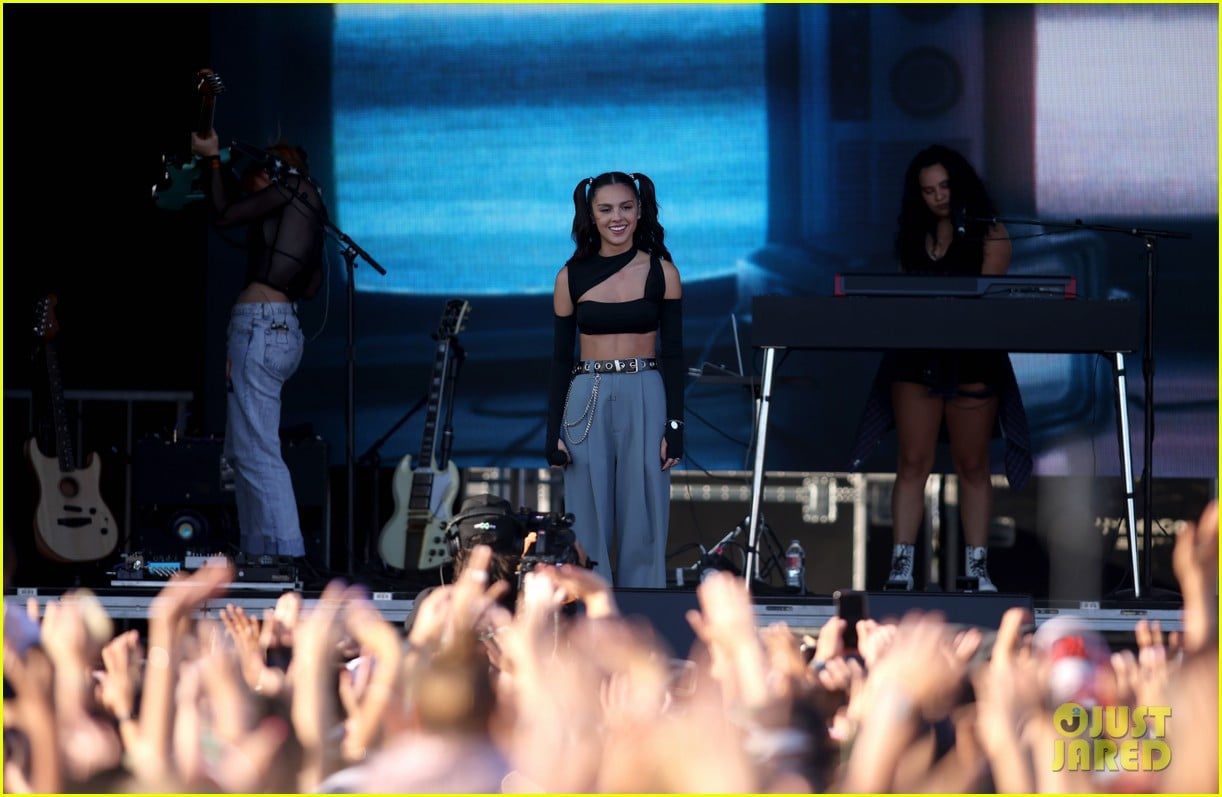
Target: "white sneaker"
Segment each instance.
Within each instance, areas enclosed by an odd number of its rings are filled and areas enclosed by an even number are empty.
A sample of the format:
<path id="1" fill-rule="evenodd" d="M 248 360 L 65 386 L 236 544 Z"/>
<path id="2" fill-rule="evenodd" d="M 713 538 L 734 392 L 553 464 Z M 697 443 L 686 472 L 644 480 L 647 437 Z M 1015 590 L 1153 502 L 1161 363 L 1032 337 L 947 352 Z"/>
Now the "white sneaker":
<path id="1" fill-rule="evenodd" d="M 913 562 L 914 546 L 910 544 L 895 544 L 893 548 L 893 554 L 890 572 L 888 578 L 888 584 L 894 588 L 901 587 L 906 590 L 911 591 L 914 585 L 913 570 Z"/>
<path id="2" fill-rule="evenodd" d="M 998 592 L 997 588 L 988 575 L 987 564 L 987 549 L 983 547 L 969 546 L 965 547 L 965 571 L 967 576 L 976 578 L 978 582 L 977 592 Z"/>

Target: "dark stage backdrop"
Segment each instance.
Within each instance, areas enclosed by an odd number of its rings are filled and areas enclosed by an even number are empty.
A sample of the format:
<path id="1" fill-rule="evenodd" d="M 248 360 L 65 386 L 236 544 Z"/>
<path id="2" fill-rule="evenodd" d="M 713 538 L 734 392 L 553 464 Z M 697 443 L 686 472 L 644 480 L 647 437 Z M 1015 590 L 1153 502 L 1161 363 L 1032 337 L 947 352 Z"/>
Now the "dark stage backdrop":
<path id="1" fill-rule="evenodd" d="M 432 334 L 449 297 L 472 301 L 453 415 L 453 457 L 460 466 L 540 466 L 551 341 L 550 285 L 570 251 L 571 192 L 578 179 L 610 169 L 647 172 L 656 182 L 669 246 L 684 278 L 687 366 L 738 366 L 735 338 L 750 340 L 751 298 L 762 293 L 829 294 L 836 272 L 894 270 L 889 250 L 903 166 L 914 151 L 936 140 L 959 146 L 978 164 L 1007 218 L 1186 231 L 1193 239 L 1159 242 L 1154 297 L 1156 476 L 1217 478 L 1217 13 L 1201 5 L 403 5 L 30 5 L 5 5 L 8 34 L 28 39 L 41 59 L 5 79 L 5 387 L 30 385 L 28 307 L 50 289 L 60 296 L 60 349 L 68 388 L 192 389 L 200 396 L 186 425 L 192 435 L 223 433 L 223 322 L 241 278 L 241 254 L 230 239 L 207 230 L 202 208 L 159 212 L 148 197 L 162 153 L 183 151 L 197 105 L 193 74 L 208 65 L 225 79 L 215 121 L 223 137 L 264 145 L 281 136 L 305 145 L 338 227 L 387 269 L 384 277 L 357 258 L 353 296 L 356 453 L 367 451 L 426 394 L 433 365 Z M 781 360 L 768 449 L 769 469 L 843 471 L 877 354 L 794 352 Z M 1039 475 L 1116 475 L 1118 466 L 1107 362 L 1087 355 L 1021 355 L 1014 359 L 1032 423 Z M 325 293 L 302 308 L 310 343 L 301 369 L 286 392 L 284 425 L 323 435 L 336 465 L 345 451 L 348 269 L 333 244 Z M 1015 272 L 1073 273 L 1086 297 L 1146 301 L 1146 261 L 1142 238 L 1015 223 Z M 688 468 L 742 469 L 752 433 L 752 397 L 746 388 L 691 379 L 688 388 Z M 380 455 L 388 465 L 419 449 L 425 416 L 420 410 L 386 440 Z M 1133 357 L 1128 401 L 1138 462 L 1144 445 L 1141 363 Z M 867 467 L 889 471 L 892 452 L 883 448 Z M 743 368 L 754 373 L 759 359 L 744 347 Z"/>

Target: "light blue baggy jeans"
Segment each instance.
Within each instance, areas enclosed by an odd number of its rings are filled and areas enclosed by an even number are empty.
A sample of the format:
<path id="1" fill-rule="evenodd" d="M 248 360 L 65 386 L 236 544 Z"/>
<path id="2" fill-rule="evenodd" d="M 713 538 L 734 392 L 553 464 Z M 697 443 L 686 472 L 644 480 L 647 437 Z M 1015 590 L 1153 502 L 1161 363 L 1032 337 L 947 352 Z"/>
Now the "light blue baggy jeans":
<path id="1" fill-rule="evenodd" d="M 224 452 L 235 471 L 235 493 L 241 548 L 246 553 L 303 556 L 305 552 L 291 476 L 283 458 L 279 433 L 282 387 L 299 366 L 304 351 L 304 338 L 293 303 L 252 303 L 233 306 L 227 332 L 227 355 L 231 363 Z"/>

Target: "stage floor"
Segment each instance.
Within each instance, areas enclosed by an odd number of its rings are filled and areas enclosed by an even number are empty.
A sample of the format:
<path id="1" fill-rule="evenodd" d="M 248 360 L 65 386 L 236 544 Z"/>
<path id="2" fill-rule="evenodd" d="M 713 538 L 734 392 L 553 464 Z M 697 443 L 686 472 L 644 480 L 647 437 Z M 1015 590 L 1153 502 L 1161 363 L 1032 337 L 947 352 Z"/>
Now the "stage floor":
<path id="1" fill-rule="evenodd" d="M 1009 593 L 903 592 L 867 592 L 867 615 L 883 622 L 912 610 L 941 612 L 950 623 L 995 629 L 1002 613 L 1013 605 L 1031 609 L 1036 627 L 1055 618 L 1070 618 L 1085 628 L 1101 633 L 1113 647 L 1133 647 L 1135 626 L 1140 620 L 1157 621 L 1164 631 L 1182 630 L 1179 602 L 1162 601 L 1093 601 L 1071 602 L 1035 601 L 1028 595 Z M 699 606 L 693 588 L 657 590 L 641 589 L 615 589 L 616 598 L 623 615 L 645 617 L 676 651 L 687 651 L 693 638 L 684 613 Z M 786 596 L 760 595 L 753 598 L 757 628 L 783 622 L 796 633 L 816 633 L 835 612 L 831 595 Z M 157 590 L 152 587 L 124 587 L 93 590 L 101 604 L 115 621 L 130 624 L 146 620 L 149 605 Z M 235 584 L 229 593 L 206 603 L 197 616 L 218 617 L 223 606 L 231 604 L 256 613 L 273 606 L 279 594 L 292 586 L 267 584 L 253 590 L 250 584 Z M 375 590 L 370 597 L 385 618 L 394 623 L 402 623 L 412 610 L 416 593 Z M 63 588 L 25 587 L 6 591 L 4 601 L 23 603 L 32 596 L 43 606 L 69 591 Z M 307 610 L 319 601 L 319 591 L 304 591 L 304 605 Z"/>

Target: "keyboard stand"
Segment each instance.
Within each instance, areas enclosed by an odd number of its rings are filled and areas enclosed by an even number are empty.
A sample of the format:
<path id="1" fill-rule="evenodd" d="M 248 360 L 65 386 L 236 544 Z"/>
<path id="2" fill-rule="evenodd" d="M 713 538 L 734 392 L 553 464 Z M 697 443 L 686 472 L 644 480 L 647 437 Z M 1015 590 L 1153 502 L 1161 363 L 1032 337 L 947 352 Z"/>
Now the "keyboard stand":
<path id="1" fill-rule="evenodd" d="M 781 346 L 762 346 L 764 354 L 754 446 L 755 455 L 752 477 L 752 492 L 749 519 L 749 533 L 744 575 L 749 585 L 759 574 L 759 558 L 756 553 L 760 527 L 759 523 L 768 418 L 771 403 L 776 352 Z M 1132 568 L 1136 597 L 1141 598 L 1141 582 L 1139 577 L 1130 432 L 1127 405 L 1126 371 L 1123 354 L 1119 352 L 1110 352 L 1113 363 L 1117 409 L 1117 418 L 1120 447 L 1121 471 L 1124 477 L 1126 512 Z"/>

